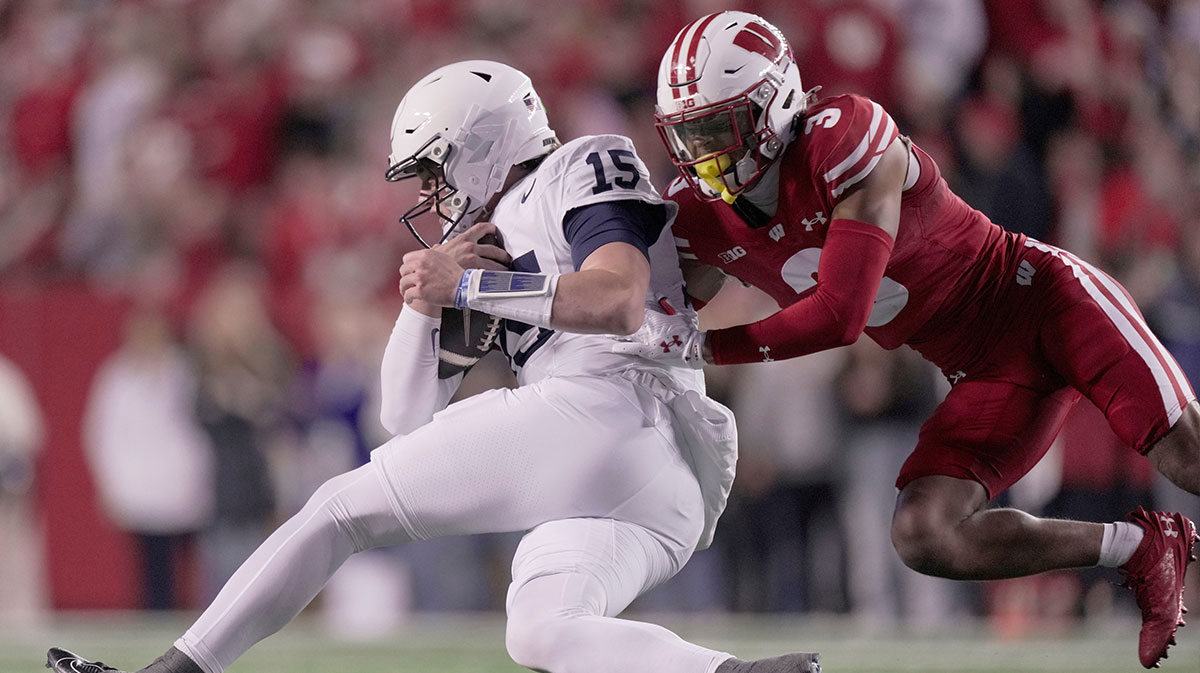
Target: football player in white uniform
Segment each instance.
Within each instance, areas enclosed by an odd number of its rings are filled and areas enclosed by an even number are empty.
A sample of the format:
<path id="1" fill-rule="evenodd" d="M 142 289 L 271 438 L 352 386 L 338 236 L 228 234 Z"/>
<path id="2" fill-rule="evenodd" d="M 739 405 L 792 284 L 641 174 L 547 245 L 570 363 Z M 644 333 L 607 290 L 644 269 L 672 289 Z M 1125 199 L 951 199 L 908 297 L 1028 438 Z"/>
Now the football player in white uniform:
<path id="1" fill-rule="evenodd" d="M 751 662 L 685 642 L 662 627 L 615 618 L 634 598 L 673 576 L 697 548 L 707 547 L 733 478 L 736 432 L 728 410 L 704 396 L 699 372 L 612 352 L 613 335 L 636 331 L 648 310 L 662 321 L 660 303 L 681 308 L 671 319 L 691 321 L 671 237 L 660 235 L 674 217 L 674 206 L 660 199 L 629 139 L 612 135 L 580 138 L 560 146 L 528 78 L 506 65 L 473 60 L 440 68 L 417 83 L 402 100 L 393 121 L 390 179 L 420 178 L 422 202 L 402 219 L 426 210 L 443 219 L 443 243 L 405 256 L 400 277 L 405 301 L 383 358 L 383 424 L 397 436 L 373 452 L 371 463 L 330 480 L 247 560 L 194 625 L 146 672 L 221 673 L 252 645 L 289 623 L 352 553 L 378 546 L 456 534 L 528 530 L 516 551 L 507 601 L 507 649 L 516 663 L 551 672 L 744 673 L 817 673 L 817 655 L 804 653 Z M 462 375 L 438 378 L 440 306 L 466 307 L 505 319 L 499 343 L 517 373 L 519 388 L 495 390 L 446 406 Z M 61 672 L 114 670 L 56 648 L 48 653 L 48 665 Z M 506 250 L 476 243 L 484 233 L 499 229 Z"/>

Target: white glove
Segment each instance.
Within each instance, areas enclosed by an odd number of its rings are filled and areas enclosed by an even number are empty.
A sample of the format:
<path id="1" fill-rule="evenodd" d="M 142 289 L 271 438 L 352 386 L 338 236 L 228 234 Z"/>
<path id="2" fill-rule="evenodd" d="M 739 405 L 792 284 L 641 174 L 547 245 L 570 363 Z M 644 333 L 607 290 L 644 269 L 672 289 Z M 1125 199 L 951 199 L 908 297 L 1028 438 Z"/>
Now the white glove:
<path id="1" fill-rule="evenodd" d="M 642 357 L 668 365 L 684 365 L 698 370 L 706 365 L 703 355 L 703 347 L 706 333 L 699 330 L 694 313 L 690 312 L 669 315 L 647 309 L 642 326 L 629 337 L 622 337 L 612 348 L 612 352 Z"/>

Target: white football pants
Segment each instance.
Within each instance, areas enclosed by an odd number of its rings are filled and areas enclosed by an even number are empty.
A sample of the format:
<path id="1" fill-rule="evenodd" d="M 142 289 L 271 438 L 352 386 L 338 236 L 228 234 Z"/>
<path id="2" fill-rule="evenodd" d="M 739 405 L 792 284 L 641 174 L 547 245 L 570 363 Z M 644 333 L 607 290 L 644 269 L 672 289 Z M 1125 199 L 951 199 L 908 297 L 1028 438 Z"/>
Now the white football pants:
<path id="1" fill-rule="evenodd" d="M 256 642 L 279 630 L 305 607 L 350 554 L 370 548 L 447 535 L 528 530 L 516 553 L 508 599 L 507 650 L 518 664 L 551 673 L 598 672 L 711 673 L 730 655 L 689 644 L 659 626 L 613 618 L 638 596 L 674 575 L 690 557 L 704 526 L 699 485 L 680 455 L 666 405 L 630 382 L 621 378 L 575 377 L 550 379 L 514 390 L 493 390 L 448 407 L 424 427 L 390 441 L 372 453 L 372 463 L 329 480 L 241 566 L 198 621 L 174 644 L 209 673 L 221 673 Z"/>

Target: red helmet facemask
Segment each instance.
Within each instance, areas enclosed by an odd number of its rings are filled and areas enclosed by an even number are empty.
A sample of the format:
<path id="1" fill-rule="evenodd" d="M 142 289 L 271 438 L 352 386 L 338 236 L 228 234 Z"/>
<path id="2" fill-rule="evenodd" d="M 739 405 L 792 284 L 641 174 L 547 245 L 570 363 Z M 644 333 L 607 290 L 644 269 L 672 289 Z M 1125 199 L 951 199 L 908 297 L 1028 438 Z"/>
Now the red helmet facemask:
<path id="1" fill-rule="evenodd" d="M 762 122 L 764 107 L 753 102 L 747 94 L 740 95 L 706 106 L 669 115 L 656 115 L 656 127 L 676 167 L 700 197 L 709 201 L 723 200 L 731 204 L 742 191 L 751 188 L 771 165 L 772 160 L 759 151 L 761 145 L 776 137 L 773 131 Z M 764 81 L 755 90 L 763 90 L 768 101 L 775 93 L 774 86 Z"/>

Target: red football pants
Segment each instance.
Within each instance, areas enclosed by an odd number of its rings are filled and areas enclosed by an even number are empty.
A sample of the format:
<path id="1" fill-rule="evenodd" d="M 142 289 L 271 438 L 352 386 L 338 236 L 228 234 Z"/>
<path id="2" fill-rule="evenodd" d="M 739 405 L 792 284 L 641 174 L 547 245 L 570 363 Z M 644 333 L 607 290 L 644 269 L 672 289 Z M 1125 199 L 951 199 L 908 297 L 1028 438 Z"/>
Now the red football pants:
<path id="1" fill-rule="evenodd" d="M 994 348 L 960 372 L 949 372 L 954 383 L 950 393 L 922 427 L 917 446 L 903 466 L 896 483 L 898 489 L 920 476 L 943 475 L 981 482 L 991 499 L 1008 488 L 1042 459 L 1080 393 L 1086 396 L 1104 413 L 1116 435 L 1143 455 L 1172 427 L 1196 395 L 1172 357 L 1151 332 L 1127 292 L 1112 278 L 1068 252 L 1028 239 L 1019 274 L 1005 281 L 1011 284 L 987 315 L 996 316 L 995 324 L 972 326 L 984 330 L 1001 330 Z"/>

